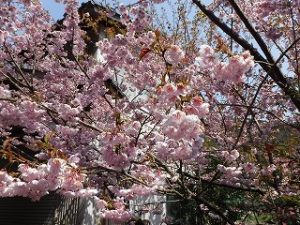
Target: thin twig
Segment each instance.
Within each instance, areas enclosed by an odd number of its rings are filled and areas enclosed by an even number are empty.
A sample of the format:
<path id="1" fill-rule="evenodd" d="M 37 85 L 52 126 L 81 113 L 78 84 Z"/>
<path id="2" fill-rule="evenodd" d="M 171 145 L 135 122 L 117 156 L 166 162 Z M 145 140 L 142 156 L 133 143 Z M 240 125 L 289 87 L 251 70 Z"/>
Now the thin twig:
<path id="1" fill-rule="evenodd" d="M 96 127 L 81 120 L 77 120 L 78 123 L 86 127 L 96 131 L 100 133 L 104 132 L 103 131 Z"/>
<path id="2" fill-rule="evenodd" d="M 250 107 L 247 108 L 247 111 L 244 117 L 244 119 L 240 128 L 238 135 L 234 144 L 232 148 L 233 149 L 235 149 L 243 132 L 244 127 L 246 123 L 248 116 L 251 110 L 251 106 L 253 106 L 260 91 L 265 81 L 267 80 L 268 75 L 267 73 L 259 85 L 253 98 L 250 104 Z"/>
<path id="3" fill-rule="evenodd" d="M 28 80 L 27 80 L 25 75 L 22 70 L 13 57 L 11 53 L 6 45 L 4 45 L 4 46 L 10 57 L 13 63 L 17 69 L 17 70 L 25 82 L 27 86 L 27 88 L 28 88 L 32 91 L 33 91 L 33 87 L 30 84 Z"/>

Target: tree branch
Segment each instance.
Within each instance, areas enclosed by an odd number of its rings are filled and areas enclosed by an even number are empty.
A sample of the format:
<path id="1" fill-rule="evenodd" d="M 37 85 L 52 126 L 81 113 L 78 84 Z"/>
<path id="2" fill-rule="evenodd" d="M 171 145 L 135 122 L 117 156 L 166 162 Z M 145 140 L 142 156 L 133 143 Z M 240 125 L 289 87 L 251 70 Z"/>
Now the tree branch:
<path id="1" fill-rule="evenodd" d="M 195 197 L 195 199 L 199 206 L 202 203 L 208 207 L 208 208 L 219 216 L 229 224 L 231 225 L 235 225 L 235 223 L 229 219 L 226 215 L 224 215 L 222 211 L 214 205 L 207 201 L 203 198 L 199 196 Z"/>
<path id="2" fill-rule="evenodd" d="M 254 58 L 259 64 L 268 74 L 274 81 L 291 100 L 298 110 L 300 111 L 300 98 L 298 93 L 288 82 L 277 65 L 275 63 L 269 51 L 265 47 L 264 42 L 261 42 L 262 39 L 258 37 L 258 34 L 251 33 L 252 32 L 257 33 L 253 28 L 249 30 L 250 33 L 255 36 L 258 41 L 260 47 L 266 55 L 267 59 L 266 59 L 259 53 L 257 49 L 253 47 L 250 43 L 243 38 L 215 15 L 214 12 L 206 8 L 206 6 L 202 4 L 199 0 L 191 0 L 208 18 L 226 34 L 233 38 L 233 40 L 246 50 L 249 50 L 251 54 Z M 237 14 L 242 19 L 244 16 Z M 242 22 L 247 23 L 247 20 Z M 242 13 L 241 11 L 237 13 Z M 233 2 L 232 0 L 229 2 Z"/>
<path id="3" fill-rule="evenodd" d="M 224 187 L 237 190 L 251 192 L 255 192 L 261 194 L 259 195 L 264 195 L 265 193 L 265 191 L 258 189 L 252 188 L 248 188 L 241 186 L 235 186 L 227 184 L 225 184 L 217 182 L 211 182 L 210 180 L 202 179 L 204 178 L 199 178 L 190 174 L 186 172 L 184 172 L 184 175 L 189 178 L 196 180 L 200 180 L 202 183 L 211 184 L 217 186 Z"/>

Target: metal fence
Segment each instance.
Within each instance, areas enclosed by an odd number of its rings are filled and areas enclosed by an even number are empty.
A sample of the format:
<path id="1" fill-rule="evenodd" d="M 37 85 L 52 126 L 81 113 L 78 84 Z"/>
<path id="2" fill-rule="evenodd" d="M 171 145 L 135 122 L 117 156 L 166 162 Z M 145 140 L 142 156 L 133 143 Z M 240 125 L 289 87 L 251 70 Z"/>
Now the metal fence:
<path id="1" fill-rule="evenodd" d="M 7 198 L 0 198 L 0 225 L 81 225 L 83 220 L 86 200 L 77 198 L 68 198 L 62 197 L 56 194 L 51 194 L 44 197 L 38 202 L 33 202 L 26 198 L 19 197 Z"/>

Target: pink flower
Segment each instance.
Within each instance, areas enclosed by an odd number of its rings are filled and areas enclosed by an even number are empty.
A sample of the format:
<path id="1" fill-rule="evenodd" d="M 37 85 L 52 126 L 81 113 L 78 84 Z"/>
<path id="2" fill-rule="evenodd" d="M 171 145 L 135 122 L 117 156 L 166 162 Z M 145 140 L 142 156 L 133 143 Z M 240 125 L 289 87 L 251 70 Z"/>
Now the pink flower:
<path id="1" fill-rule="evenodd" d="M 84 174 L 81 174 L 77 169 L 71 168 L 67 168 L 63 175 L 62 183 L 61 184 L 61 188 L 65 191 L 77 191 L 83 188 L 83 183 L 85 178 Z"/>
<path id="2" fill-rule="evenodd" d="M 276 166 L 277 165 L 272 164 L 268 166 L 266 166 L 268 167 L 263 169 L 262 168 L 261 173 L 266 176 L 271 176 L 273 172 L 277 169 Z"/>
<path id="3" fill-rule="evenodd" d="M 11 197 L 16 196 L 28 197 L 30 190 L 30 185 L 28 183 L 20 181 L 21 180 L 16 180 L 16 181 L 10 184 L 7 190 L 7 192 Z M 8 193 L 9 192 L 11 193 Z"/>
<path id="4" fill-rule="evenodd" d="M 49 159 L 48 163 L 47 164 L 47 169 L 50 176 L 57 176 L 63 171 L 64 167 L 66 164 L 66 162 L 64 160 L 56 158 L 52 159 Z"/>
<path id="5" fill-rule="evenodd" d="M 4 171 L 0 171 L 0 182 L 6 183 L 9 184 L 12 182 L 13 182 L 13 180 L 14 178 L 8 174 L 8 173 Z"/>
<path id="6" fill-rule="evenodd" d="M 58 109 L 58 113 L 59 113 L 61 118 L 67 121 L 72 120 L 70 119 L 74 119 L 74 117 L 78 115 L 79 111 L 80 112 L 78 108 L 72 108 L 70 105 L 66 104 L 61 104 Z"/>
<path id="7" fill-rule="evenodd" d="M 98 198 L 99 197 L 94 196 L 93 198 L 95 206 L 98 210 L 102 210 L 106 208 L 108 204 L 107 203 L 107 202 L 103 200 Z"/>
<path id="8" fill-rule="evenodd" d="M 176 65 L 177 64 L 184 58 L 184 53 L 180 47 L 176 45 L 172 45 L 166 50 L 165 55 L 165 57 L 168 63 Z"/>
<path id="9" fill-rule="evenodd" d="M 237 181 L 242 173 L 242 168 L 240 167 L 233 167 L 235 166 L 230 167 L 226 167 L 223 165 L 218 165 L 217 167 L 220 172 L 222 172 L 222 178 L 227 182 L 233 182 Z"/>
<path id="10" fill-rule="evenodd" d="M 43 179 L 39 180 L 32 180 L 29 184 L 30 191 L 29 192 L 29 196 L 33 201 L 37 201 L 40 200 L 41 197 L 47 194 L 48 194 L 48 184 L 47 180 Z"/>
<path id="11" fill-rule="evenodd" d="M 199 67 L 201 70 L 210 71 L 214 68 L 217 63 L 217 61 L 214 50 L 209 46 L 207 45 L 202 45 L 201 47 L 200 45 L 199 56 L 195 58 L 195 65 Z"/>
<path id="12" fill-rule="evenodd" d="M 76 196 L 85 198 L 94 196 L 99 193 L 99 191 L 95 189 L 91 188 L 84 188 L 86 189 L 82 189 L 78 191 Z"/>
<path id="13" fill-rule="evenodd" d="M 240 155 L 238 151 L 234 149 L 235 150 L 233 150 L 230 152 L 227 151 L 223 152 L 223 155 L 226 161 L 231 162 L 235 161 L 238 157 L 239 158 Z"/>
<path id="14" fill-rule="evenodd" d="M 243 168 L 246 173 L 253 174 L 257 172 L 257 167 L 252 163 L 248 163 L 250 162 L 243 164 L 242 166 Z"/>
<path id="15" fill-rule="evenodd" d="M 254 63 L 253 56 L 251 56 L 249 51 L 246 51 L 240 55 L 237 55 L 230 58 L 228 63 L 227 64 L 223 63 L 219 63 L 219 64 L 215 69 L 214 73 L 215 73 L 216 78 L 225 81 L 229 81 L 237 83 L 242 82 L 246 72 L 251 69 L 254 65 Z"/>
<path id="16" fill-rule="evenodd" d="M 20 164 L 18 169 L 21 173 L 21 178 L 27 182 L 30 182 L 34 180 L 38 180 L 43 178 L 45 177 L 45 173 L 44 168 L 46 167 L 40 167 L 40 170 L 37 170 L 39 169 L 29 167 L 27 164 Z"/>
<path id="17" fill-rule="evenodd" d="M 126 221 L 130 220 L 133 216 L 133 214 L 125 210 L 121 209 L 116 209 L 118 210 L 104 210 L 102 215 L 103 215 L 104 218 L 109 219 L 118 223 L 126 222 Z"/>
<path id="18" fill-rule="evenodd" d="M 4 31 L 0 30 L 0 44 L 1 44 L 6 41 L 4 40 L 8 37 L 9 33 L 6 31 Z"/>
<path id="19" fill-rule="evenodd" d="M 186 113 L 178 110 L 176 110 L 168 116 L 168 118 L 164 124 L 163 123 L 162 129 L 163 133 L 167 135 L 170 138 L 177 140 L 183 138 L 187 139 L 191 139 L 196 137 L 200 134 L 203 133 L 203 128 L 200 124 L 200 122 L 199 118 L 193 115 L 186 115 Z"/>
<path id="20" fill-rule="evenodd" d="M 154 192 L 153 191 L 152 189 L 146 186 L 142 185 L 133 184 L 131 188 L 127 189 L 122 189 L 119 191 L 119 195 L 125 197 L 126 199 L 130 199 L 134 198 L 138 196 L 147 196 Z"/>
<path id="21" fill-rule="evenodd" d="M 201 97 L 199 96 L 194 96 L 192 100 L 190 104 L 191 105 L 184 106 L 183 110 L 188 114 L 194 114 L 200 117 L 200 118 L 203 117 L 209 113 L 209 109 L 210 105 L 208 103 L 204 103 Z"/>

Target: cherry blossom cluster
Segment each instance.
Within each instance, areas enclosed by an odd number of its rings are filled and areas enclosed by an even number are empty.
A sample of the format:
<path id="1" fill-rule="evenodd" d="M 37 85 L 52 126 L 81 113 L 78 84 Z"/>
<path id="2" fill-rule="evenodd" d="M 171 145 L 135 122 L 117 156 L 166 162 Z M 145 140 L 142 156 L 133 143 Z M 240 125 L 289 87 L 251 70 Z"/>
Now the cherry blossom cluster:
<path id="1" fill-rule="evenodd" d="M 35 168 L 27 164 L 20 164 L 18 169 L 19 175 L 18 177 L 14 177 L 10 175 L 4 171 L 1 171 L 1 188 L 0 197 L 10 197 L 17 196 L 30 197 L 34 201 L 40 200 L 41 197 L 52 192 L 59 190 L 60 193 L 67 196 L 78 196 L 83 197 L 95 195 L 97 192 L 97 190 L 91 189 L 84 189 L 83 185 L 86 176 L 77 168 L 67 163 L 67 161 L 57 158 L 53 158 L 48 161 L 47 164 L 42 164 Z"/>
<path id="2" fill-rule="evenodd" d="M 127 26 L 125 31 L 96 43 L 101 58 L 97 59 L 85 53 L 86 45 L 83 36 L 87 34 L 80 27 L 82 15 L 77 12 L 78 2 L 73 0 L 59 1 L 65 5 L 65 19 L 54 25 L 39 1 L 16 1 L 12 4 L 5 0 L 0 3 L 0 17 L 5 18 L 0 26 L 0 135 L 6 159 L 14 159 L 6 164 L 18 162 L 18 167 L 14 172 L 7 166 L 0 171 L 0 197 L 22 196 L 37 200 L 52 191 L 67 196 L 92 197 L 101 216 L 121 222 L 128 220 L 135 215 L 128 210 L 127 202 L 137 197 L 160 193 L 175 192 L 181 187 L 195 186 L 196 170 L 205 180 L 217 179 L 218 184 L 235 185 L 256 185 L 258 179 L 270 179 L 278 169 L 275 165 L 256 164 L 248 158 L 266 157 L 266 153 L 250 152 L 246 155 L 250 138 L 252 142 L 264 142 L 275 126 L 260 122 L 268 121 L 268 115 L 256 116 L 261 109 L 257 107 L 250 110 L 245 101 L 253 98 L 252 92 L 244 97 L 243 94 L 257 79 L 247 80 L 249 71 L 254 68 L 254 59 L 247 50 L 222 59 L 213 47 L 202 45 L 192 54 L 159 30 L 151 29 L 150 1 L 142 1 L 130 7 L 120 6 L 120 21 Z M 261 89 L 264 94 L 257 99 L 264 110 L 275 109 L 281 97 L 267 98 L 273 88 L 271 83 Z M 238 129 L 251 123 L 256 128 L 242 132 Z M 18 155 L 20 150 L 29 152 L 25 159 Z M 288 113 L 282 109 L 278 109 L 279 119 Z M 252 115 L 251 121 L 243 118 Z M 286 171 L 282 171 L 287 176 L 293 177 Z M 229 105 L 239 106 L 232 110 Z M 158 3 L 164 2 L 156 0 L 151 2 Z"/>
<path id="3" fill-rule="evenodd" d="M 237 83 L 244 81 L 245 75 L 254 65 L 254 61 L 252 56 L 248 51 L 244 52 L 240 55 L 237 55 L 230 57 L 228 63 L 223 62 L 218 60 L 213 49 L 210 46 L 204 45 L 200 47 L 199 55 L 196 59 L 200 69 L 214 74 L 215 78 L 219 80 Z"/>

